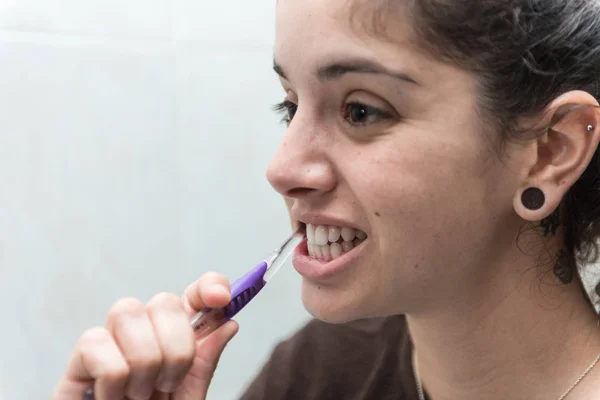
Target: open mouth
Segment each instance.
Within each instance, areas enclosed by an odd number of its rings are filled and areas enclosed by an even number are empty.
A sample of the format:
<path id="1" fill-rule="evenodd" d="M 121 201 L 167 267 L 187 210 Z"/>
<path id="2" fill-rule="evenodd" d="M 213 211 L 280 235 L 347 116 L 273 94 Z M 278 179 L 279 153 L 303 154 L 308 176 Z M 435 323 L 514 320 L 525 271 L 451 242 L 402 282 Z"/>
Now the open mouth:
<path id="1" fill-rule="evenodd" d="M 343 255 L 343 254 L 351 251 L 367 239 L 367 234 L 360 230 L 354 228 L 318 225 L 306 224 L 306 231 L 308 254 L 311 257 L 323 261 L 331 261 Z"/>

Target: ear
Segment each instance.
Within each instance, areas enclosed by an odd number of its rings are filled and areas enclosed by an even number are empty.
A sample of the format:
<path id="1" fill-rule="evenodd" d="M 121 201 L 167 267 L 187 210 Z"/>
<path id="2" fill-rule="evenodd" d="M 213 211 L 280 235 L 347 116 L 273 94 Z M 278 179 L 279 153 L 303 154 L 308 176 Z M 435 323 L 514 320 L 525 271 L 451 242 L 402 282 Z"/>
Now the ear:
<path id="1" fill-rule="evenodd" d="M 600 140 L 600 108 L 597 101 L 590 94 L 580 91 L 571 91 L 555 99 L 546 109 L 544 115 L 544 122 L 549 128 L 531 144 L 535 147 L 535 158 L 531 163 L 527 174 L 514 198 L 514 209 L 520 217 L 528 221 L 540 221 L 550 215 L 558 208 L 563 197 L 584 172 L 594 155 Z M 537 198 L 538 202 L 537 206 L 528 208 L 523 198 L 532 194 L 531 188 L 539 188 L 544 195 Z"/>

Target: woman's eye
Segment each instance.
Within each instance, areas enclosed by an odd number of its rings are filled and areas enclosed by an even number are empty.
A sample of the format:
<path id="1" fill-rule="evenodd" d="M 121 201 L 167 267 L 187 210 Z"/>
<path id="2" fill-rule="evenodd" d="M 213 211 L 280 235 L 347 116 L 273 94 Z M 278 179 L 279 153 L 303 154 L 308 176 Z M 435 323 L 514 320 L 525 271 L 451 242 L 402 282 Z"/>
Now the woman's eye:
<path id="1" fill-rule="evenodd" d="M 274 110 L 279 114 L 283 114 L 282 122 L 284 122 L 289 125 L 294 117 L 298 106 L 294 103 L 288 100 L 287 100 L 274 106 Z"/>
<path id="2" fill-rule="evenodd" d="M 369 106 L 359 103 L 351 103 L 346 105 L 344 115 L 345 119 L 350 123 L 354 125 L 363 125 L 380 121 L 380 120 L 389 118 L 389 114 L 385 112 L 374 107 Z"/>

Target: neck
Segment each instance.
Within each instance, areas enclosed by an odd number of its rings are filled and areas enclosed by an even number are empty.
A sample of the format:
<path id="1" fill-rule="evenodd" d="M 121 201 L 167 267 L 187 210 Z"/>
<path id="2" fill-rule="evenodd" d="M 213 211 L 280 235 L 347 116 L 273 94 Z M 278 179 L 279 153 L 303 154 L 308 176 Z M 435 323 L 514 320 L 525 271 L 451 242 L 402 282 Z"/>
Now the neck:
<path id="1" fill-rule="evenodd" d="M 510 260 L 503 260 L 497 265 L 485 265 L 486 271 L 496 271 L 494 275 L 480 280 L 473 290 L 456 295 L 455 301 L 444 301 L 433 310 L 423 310 L 407 317 L 417 355 L 420 377 L 432 400 L 471 399 L 558 399 L 578 378 L 600 353 L 600 330 L 595 312 L 586 298 L 577 279 L 565 286 L 550 272 L 543 274 L 531 259 L 516 249 L 509 254 Z M 600 365 L 589 373 L 567 398 L 585 399 L 582 393 L 595 393 L 596 399 L 600 390 Z"/>

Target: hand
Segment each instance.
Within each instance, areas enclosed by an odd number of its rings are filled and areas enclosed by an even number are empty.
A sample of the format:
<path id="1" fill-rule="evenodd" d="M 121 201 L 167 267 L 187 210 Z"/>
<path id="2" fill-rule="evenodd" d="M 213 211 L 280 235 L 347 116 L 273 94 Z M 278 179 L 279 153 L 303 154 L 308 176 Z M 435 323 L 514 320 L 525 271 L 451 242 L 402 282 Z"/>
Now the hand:
<path id="1" fill-rule="evenodd" d="M 136 299 L 121 299 L 112 307 L 104 326 L 87 330 L 80 338 L 74 350 L 66 371 L 55 389 L 52 400 L 82 400 L 86 391 L 93 387 L 96 400 L 114 400 L 118 399 L 145 400 L 149 399 L 172 400 L 204 400 L 223 349 L 238 331 L 237 322 L 230 321 L 202 340 L 196 340 L 189 318 L 205 307 L 223 307 L 231 300 L 229 283 L 224 276 L 214 273 L 207 273 L 187 288 L 181 298 L 171 294 L 158 294 L 146 305 Z"/>

